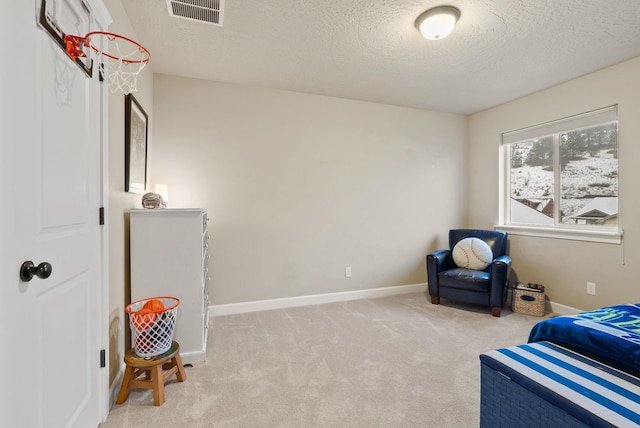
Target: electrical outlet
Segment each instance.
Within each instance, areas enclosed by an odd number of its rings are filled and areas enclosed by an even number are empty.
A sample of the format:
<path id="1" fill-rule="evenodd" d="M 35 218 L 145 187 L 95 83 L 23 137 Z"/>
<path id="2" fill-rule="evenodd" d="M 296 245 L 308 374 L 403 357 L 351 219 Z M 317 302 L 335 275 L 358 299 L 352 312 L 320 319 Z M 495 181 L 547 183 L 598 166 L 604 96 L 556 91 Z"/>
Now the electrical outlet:
<path id="1" fill-rule="evenodd" d="M 587 288 L 586 290 L 587 294 L 594 295 L 596 294 L 596 284 L 592 282 L 587 282 Z"/>
<path id="2" fill-rule="evenodd" d="M 352 275 L 352 270 L 351 266 L 347 266 L 346 268 L 345 266 L 345 277 L 350 278 Z"/>

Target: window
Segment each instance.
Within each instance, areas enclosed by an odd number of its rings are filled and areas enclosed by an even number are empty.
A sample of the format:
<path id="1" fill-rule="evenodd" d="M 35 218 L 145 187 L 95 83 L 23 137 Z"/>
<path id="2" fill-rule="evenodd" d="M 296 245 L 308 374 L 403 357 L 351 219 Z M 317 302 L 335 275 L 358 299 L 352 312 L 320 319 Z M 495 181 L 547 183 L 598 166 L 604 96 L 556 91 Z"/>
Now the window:
<path id="1" fill-rule="evenodd" d="M 601 236 L 613 237 L 619 241 L 620 229 L 618 214 L 618 170 L 617 107 L 614 106 L 502 134 L 504 165 L 502 176 L 503 201 L 501 209 L 503 227 L 524 230 L 534 233 L 542 231 L 553 236 L 560 234 L 578 239 Z"/>

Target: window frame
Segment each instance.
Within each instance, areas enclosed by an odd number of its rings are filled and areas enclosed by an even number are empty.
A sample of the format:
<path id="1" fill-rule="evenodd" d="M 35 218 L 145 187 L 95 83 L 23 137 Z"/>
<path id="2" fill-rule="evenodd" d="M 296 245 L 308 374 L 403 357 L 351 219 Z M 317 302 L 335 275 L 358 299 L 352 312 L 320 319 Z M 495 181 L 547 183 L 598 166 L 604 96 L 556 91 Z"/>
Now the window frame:
<path id="1" fill-rule="evenodd" d="M 617 105 L 607 107 L 547 122 L 502 133 L 499 154 L 499 223 L 494 228 L 518 235 L 620 244 L 623 233 L 621 215 L 619 145 L 619 127 Z M 561 133 L 594 126 L 615 121 L 616 126 L 618 158 L 618 202 L 617 225 L 609 226 L 582 224 L 564 224 L 559 222 L 558 209 L 554 210 L 554 221 L 553 225 L 511 223 L 511 150 L 512 144 L 546 136 L 553 135 L 554 167 L 554 198 L 559 208 L 561 199 L 560 178 L 560 144 L 558 137 Z"/>

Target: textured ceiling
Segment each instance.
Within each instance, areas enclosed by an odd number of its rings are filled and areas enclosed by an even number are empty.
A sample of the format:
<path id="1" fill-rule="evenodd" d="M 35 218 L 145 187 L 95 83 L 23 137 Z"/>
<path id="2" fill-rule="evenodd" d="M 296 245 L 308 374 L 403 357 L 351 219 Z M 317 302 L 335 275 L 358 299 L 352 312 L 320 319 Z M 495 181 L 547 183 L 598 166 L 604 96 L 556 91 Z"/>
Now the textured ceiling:
<path id="1" fill-rule="evenodd" d="M 226 82 L 232 82 L 447 112 L 473 113 L 640 55 L 640 0 L 368 0 L 225 0 L 222 27 L 169 16 L 166 0 L 121 0 L 140 42 L 152 52 L 151 65 L 154 72 Z M 462 15 L 454 31 L 448 38 L 438 41 L 425 41 L 414 27 L 415 18 L 426 9 L 443 4 L 457 6 Z"/>

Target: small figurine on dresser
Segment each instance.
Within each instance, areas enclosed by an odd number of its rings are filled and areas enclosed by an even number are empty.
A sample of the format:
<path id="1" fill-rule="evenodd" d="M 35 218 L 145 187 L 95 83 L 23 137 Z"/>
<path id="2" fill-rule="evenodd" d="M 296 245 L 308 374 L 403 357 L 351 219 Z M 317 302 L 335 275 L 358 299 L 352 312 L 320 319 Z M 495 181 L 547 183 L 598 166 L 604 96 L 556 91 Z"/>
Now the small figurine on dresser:
<path id="1" fill-rule="evenodd" d="M 142 200 L 142 207 L 146 209 L 151 209 L 166 208 L 166 202 L 163 197 L 163 196 L 157 193 L 150 192 L 143 195 Z"/>

